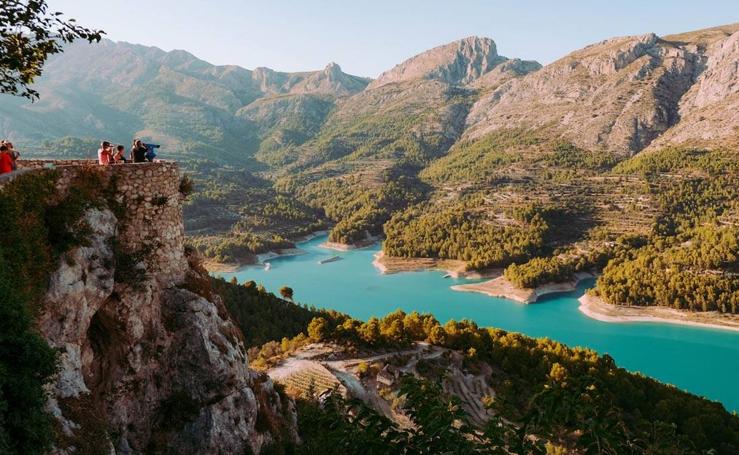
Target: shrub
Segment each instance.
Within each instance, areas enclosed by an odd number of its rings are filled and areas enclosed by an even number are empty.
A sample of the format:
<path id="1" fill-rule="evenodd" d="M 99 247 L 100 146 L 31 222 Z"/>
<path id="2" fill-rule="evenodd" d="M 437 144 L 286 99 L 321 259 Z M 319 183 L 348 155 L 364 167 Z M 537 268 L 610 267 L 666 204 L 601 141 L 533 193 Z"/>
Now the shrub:
<path id="1" fill-rule="evenodd" d="M 179 191 L 184 197 L 188 197 L 193 193 L 194 189 L 194 183 L 191 177 L 187 174 L 182 176 L 180 180 L 179 187 Z"/>

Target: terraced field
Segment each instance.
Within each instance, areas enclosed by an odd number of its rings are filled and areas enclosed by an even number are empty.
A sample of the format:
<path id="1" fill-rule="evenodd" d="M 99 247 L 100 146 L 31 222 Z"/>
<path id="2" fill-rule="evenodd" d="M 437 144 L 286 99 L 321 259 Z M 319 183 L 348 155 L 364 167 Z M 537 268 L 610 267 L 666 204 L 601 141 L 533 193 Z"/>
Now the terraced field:
<path id="1" fill-rule="evenodd" d="M 492 416 L 485 403 L 497 395 L 484 377 L 491 375 L 491 369 L 484 363 L 475 374 L 464 369 L 464 356 L 457 352 L 423 343 L 417 343 L 413 348 L 406 351 L 348 356 L 340 360 L 326 359 L 327 346 L 321 345 L 310 345 L 294 353 L 292 357 L 267 372 L 274 381 L 285 385 L 287 392 L 297 396 L 304 396 L 310 392 L 319 395 L 328 390 L 337 389 L 342 395 L 360 399 L 381 414 L 394 420 L 403 427 L 411 425 L 410 420 L 398 407 L 399 379 L 404 373 L 440 381 L 444 392 L 459 399 L 472 424 L 479 428 L 483 427 Z M 362 364 L 372 366 L 369 370 L 360 374 L 358 366 Z M 334 346 L 335 351 L 342 352 L 342 347 Z"/>

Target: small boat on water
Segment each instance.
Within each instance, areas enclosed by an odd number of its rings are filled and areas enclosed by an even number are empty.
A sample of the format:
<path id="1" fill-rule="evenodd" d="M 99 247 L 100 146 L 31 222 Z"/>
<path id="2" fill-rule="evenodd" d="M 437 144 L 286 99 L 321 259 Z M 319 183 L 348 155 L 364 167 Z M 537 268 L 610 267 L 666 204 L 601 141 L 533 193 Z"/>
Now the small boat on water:
<path id="1" fill-rule="evenodd" d="M 318 261 L 318 264 L 326 264 L 332 262 L 338 261 L 342 259 L 342 257 L 340 256 L 332 256 L 332 257 L 324 259 Z"/>
<path id="2" fill-rule="evenodd" d="M 271 269 L 271 263 L 268 262 L 264 264 L 264 271 L 265 269 L 267 271 Z"/>
<path id="3" fill-rule="evenodd" d="M 444 279 L 451 278 L 452 276 L 452 274 L 448 273 L 443 276 Z"/>

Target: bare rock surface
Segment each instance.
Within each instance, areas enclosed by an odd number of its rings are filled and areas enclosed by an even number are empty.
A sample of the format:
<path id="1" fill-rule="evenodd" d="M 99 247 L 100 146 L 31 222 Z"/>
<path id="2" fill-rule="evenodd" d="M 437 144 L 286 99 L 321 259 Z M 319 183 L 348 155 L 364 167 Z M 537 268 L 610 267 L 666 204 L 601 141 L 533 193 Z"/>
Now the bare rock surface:
<path id="1" fill-rule="evenodd" d="M 495 84 L 495 70 L 479 80 L 477 85 L 487 78 L 493 79 L 492 89 L 473 106 L 467 119 L 467 128 L 462 140 L 475 140 L 495 131 L 515 128 L 532 130 L 545 137 L 564 140 L 586 149 L 613 152 L 628 156 L 647 148 L 657 148 L 670 144 L 693 142 L 737 141 L 736 128 L 739 124 L 739 82 L 737 64 L 739 57 L 739 24 L 724 26 L 660 38 L 653 33 L 609 39 L 574 52 L 540 70 Z"/>
<path id="2" fill-rule="evenodd" d="M 111 211 L 94 209 L 87 212 L 86 220 L 91 227 L 90 243 L 67 252 L 52 275 L 39 320 L 39 328 L 51 346 L 60 351 L 60 370 L 48 406 L 59 422 L 63 435 L 56 449 L 56 453 L 85 453 L 85 436 L 97 431 L 98 443 L 109 446 L 116 453 L 232 453 L 257 452 L 280 436 L 296 438 L 294 403 L 277 393 L 268 377 L 250 370 L 240 332 L 230 319 L 219 298 L 204 291 L 200 295 L 189 290 L 193 283 L 207 283 L 207 278 L 190 269 L 185 283 L 162 284 L 154 278 L 158 270 L 146 269 L 147 275 L 137 285 L 115 282 L 116 255 L 112 246 L 119 227 L 118 221 Z"/>
<path id="3" fill-rule="evenodd" d="M 510 61 L 506 58 L 498 55 L 495 42 L 489 38 L 469 37 L 451 43 L 434 48 L 413 57 L 385 72 L 369 85 L 367 89 L 374 89 L 387 84 L 405 82 L 424 79 L 435 80 L 452 84 L 468 84 L 478 79 L 498 66 Z M 538 69 L 538 63 L 528 61 L 526 65 L 519 65 L 518 70 L 522 72 L 525 68 L 532 69 Z"/>
<path id="4" fill-rule="evenodd" d="M 706 44 L 701 56 L 701 65 L 695 83 L 680 100 L 679 107 L 680 122 L 667 131 L 654 144 L 654 149 L 668 144 L 693 143 L 699 145 L 703 143 L 729 142 L 736 143 L 739 124 L 739 33 L 739 26 L 725 28 L 726 36 L 718 36 L 712 41 Z"/>
<path id="5" fill-rule="evenodd" d="M 262 92 L 268 94 L 328 94 L 338 96 L 347 96 L 361 91 L 370 83 L 369 79 L 351 75 L 344 73 L 338 64 L 331 62 L 323 70 L 307 72 L 288 73 L 280 72 L 267 68 L 256 68 L 252 74 L 252 79 Z"/>
<path id="6" fill-rule="evenodd" d="M 682 96 L 692 85 L 700 57 L 688 46 L 676 46 L 663 41 L 653 34 L 644 35 L 610 39 L 575 52 L 533 73 L 508 81 L 484 97 L 474 105 L 467 120 L 466 139 L 475 139 L 497 130 L 519 128 L 548 131 L 551 136 L 561 137 L 587 149 L 602 149 L 627 154 L 638 152 L 679 120 L 678 105 Z"/>

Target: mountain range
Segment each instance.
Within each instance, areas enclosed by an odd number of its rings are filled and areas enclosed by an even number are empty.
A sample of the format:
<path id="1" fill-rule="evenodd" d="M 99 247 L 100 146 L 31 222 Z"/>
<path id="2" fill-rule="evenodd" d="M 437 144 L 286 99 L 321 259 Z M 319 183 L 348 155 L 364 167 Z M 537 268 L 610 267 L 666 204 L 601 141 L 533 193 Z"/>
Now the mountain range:
<path id="1" fill-rule="evenodd" d="M 612 357 L 465 321 L 442 323 L 429 314 L 396 312 L 364 322 L 339 313 L 294 304 L 292 287 L 283 286 L 280 299 L 256 283 L 210 279 L 198 251 L 206 256 L 209 269 L 258 261 L 260 252 L 291 253 L 299 237 L 330 229 L 326 247 L 344 249 L 384 240 L 374 265 L 388 272 L 437 268 L 490 280 L 454 288 L 509 298 L 577 288 L 580 278 L 597 276 L 595 284 L 580 300 L 582 313 L 604 321 L 653 321 L 739 328 L 739 115 L 739 24 L 668 36 L 644 35 L 613 38 L 579 49 L 550 64 L 499 56 L 491 38 L 468 37 L 414 56 L 372 80 L 346 74 L 334 62 L 319 71 L 295 73 L 212 65 L 182 51 L 169 52 L 125 43 L 75 44 L 50 60 L 35 87 L 42 99 L 34 104 L 6 96 L 0 97 L 0 134 L 14 141 L 24 157 L 92 157 L 100 139 L 126 144 L 133 136 L 162 144 L 160 157 L 178 160 L 185 176 L 166 163 L 167 180 L 151 179 L 135 167 L 93 168 L 136 175 L 122 188 L 117 177 L 102 181 L 80 167 L 64 195 L 57 194 L 59 172 L 18 173 L 0 195 L 8 239 L 0 271 L 11 328 L 9 384 L 35 382 L 36 409 L 46 401 L 41 382 L 54 374 L 52 349 L 25 336 L 39 328 L 60 354 L 58 386 L 47 407 L 58 420 L 59 449 L 84 453 L 179 452 L 360 453 L 371 451 L 482 453 L 737 453 L 739 420 L 719 405 L 617 367 Z M 329 393 L 340 385 L 367 405 Z M 283 380 L 284 389 L 250 368 L 260 368 Z M 23 314 L 25 305 L 40 313 L 40 323 Z M 183 202 L 187 248 L 179 211 Z M 15 418 L 26 407 L 9 404 Z M 26 432 L 23 419 L 10 421 Z"/>
<path id="2" fill-rule="evenodd" d="M 334 62 L 317 71 L 294 73 L 211 65 L 183 51 L 165 52 L 155 48 L 105 41 L 98 45 L 75 44 L 50 60 L 36 86 L 42 97 L 36 104 L 4 96 L 0 105 L 0 134 L 22 144 L 29 155 L 91 156 L 101 138 L 122 144 L 137 136 L 163 145 L 160 157 L 177 159 L 194 174 L 201 190 L 186 207 L 187 231 L 202 238 L 213 256 L 231 260 L 285 244 L 310 229 L 332 226 L 332 241 L 358 244 L 370 235 L 387 235 L 386 221 L 409 208 L 425 203 L 438 210 L 460 210 L 468 216 L 484 213 L 489 225 L 504 226 L 512 221 L 509 212 L 533 203 L 588 207 L 582 232 L 559 235 L 550 245 L 567 244 L 597 226 L 613 234 L 647 233 L 657 211 L 656 196 L 645 192 L 639 181 L 614 183 L 609 171 L 619 163 L 678 146 L 678 156 L 689 156 L 686 147 L 731 151 L 737 142 L 739 23 L 663 37 L 651 33 L 608 39 L 573 52 L 544 67 L 536 62 L 499 56 L 494 40 L 471 36 L 413 56 L 372 80 L 343 73 Z M 417 232 L 395 254 L 437 256 L 441 253 L 418 247 Z M 463 260 L 474 253 L 440 254 Z M 482 247 L 460 245 L 460 252 Z M 396 232 L 409 233 L 410 224 Z"/>
<path id="3" fill-rule="evenodd" d="M 43 98 L 35 104 L 4 96 L 0 105 L 0 135 L 38 147 L 43 141 L 68 136 L 125 141 L 137 135 L 165 145 L 167 155 L 205 158 L 216 162 L 243 165 L 251 158 L 274 168 L 295 161 L 306 162 L 325 161 L 319 142 L 335 132 L 347 137 L 365 133 L 353 123 L 348 131 L 343 125 L 347 118 L 376 122 L 377 118 L 422 116 L 423 120 L 412 119 L 414 141 L 443 137 L 431 155 L 442 156 L 457 139 L 475 140 L 500 129 L 521 127 L 545 130 L 551 135 L 562 136 L 585 148 L 631 155 L 653 144 L 732 140 L 736 92 L 737 24 L 661 38 L 653 34 L 609 39 L 574 52 L 544 67 L 535 62 L 498 56 L 494 40 L 470 37 L 426 51 L 384 72 L 375 80 L 344 74 L 335 62 L 318 71 L 284 73 L 265 68 L 249 70 L 236 66 L 213 66 L 184 51 L 165 52 L 156 48 L 106 41 L 96 45 L 74 44 L 50 60 L 36 86 Z M 350 139 L 348 144 L 332 144 L 328 159 L 358 151 Z M 436 119 L 427 116 L 433 109 Z"/>

